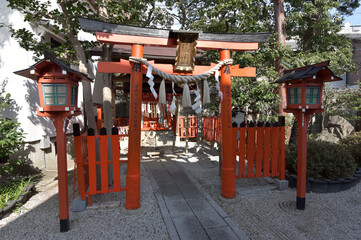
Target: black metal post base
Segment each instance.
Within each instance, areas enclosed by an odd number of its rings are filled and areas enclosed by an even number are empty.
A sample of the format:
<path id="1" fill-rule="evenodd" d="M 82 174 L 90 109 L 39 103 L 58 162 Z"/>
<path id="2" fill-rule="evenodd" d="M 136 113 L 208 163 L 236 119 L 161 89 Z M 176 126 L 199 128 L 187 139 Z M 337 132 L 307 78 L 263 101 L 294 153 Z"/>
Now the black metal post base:
<path id="1" fill-rule="evenodd" d="M 70 229 L 69 226 L 69 219 L 60 219 L 60 232 L 66 232 Z"/>
<path id="2" fill-rule="evenodd" d="M 301 198 L 297 197 L 296 203 L 297 209 L 302 210 L 306 209 L 305 208 L 305 198 Z"/>

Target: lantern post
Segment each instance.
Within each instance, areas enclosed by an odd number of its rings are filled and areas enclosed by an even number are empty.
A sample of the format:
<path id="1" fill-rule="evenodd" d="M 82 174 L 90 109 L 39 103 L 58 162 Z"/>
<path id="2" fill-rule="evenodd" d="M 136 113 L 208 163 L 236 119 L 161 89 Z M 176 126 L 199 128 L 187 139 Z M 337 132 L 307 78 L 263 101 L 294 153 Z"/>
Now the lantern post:
<path id="1" fill-rule="evenodd" d="M 48 52 L 44 52 L 45 58 L 27 69 L 21 70 L 14 73 L 37 81 L 39 94 L 40 106 L 37 110 L 38 117 L 47 117 L 52 120 L 56 131 L 57 157 L 58 187 L 59 210 L 60 228 L 61 233 L 69 231 L 69 213 L 68 190 L 67 165 L 66 140 L 66 130 L 71 117 L 81 114 L 80 108 L 77 106 L 78 94 L 78 83 L 83 80 L 87 80 L 91 81 L 87 76 L 70 68 Z"/>
<path id="2" fill-rule="evenodd" d="M 281 85 L 285 83 L 287 104 L 284 112 L 293 113 L 296 118 L 298 126 L 298 152 L 297 175 L 297 191 L 296 206 L 298 210 L 305 210 L 307 165 L 307 135 L 308 123 L 313 114 L 323 112 L 324 108 L 322 105 L 322 92 L 325 82 L 342 80 L 342 79 L 334 75 L 332 71 L 328 68 L 329 61 L 303 67 L 285 71 L 285 75 L 276 82 Z"/>

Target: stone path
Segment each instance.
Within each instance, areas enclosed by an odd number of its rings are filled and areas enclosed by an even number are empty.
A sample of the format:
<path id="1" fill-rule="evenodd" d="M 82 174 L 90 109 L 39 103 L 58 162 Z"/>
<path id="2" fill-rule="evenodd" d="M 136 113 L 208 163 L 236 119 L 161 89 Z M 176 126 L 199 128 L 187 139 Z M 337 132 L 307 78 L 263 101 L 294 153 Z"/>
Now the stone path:
<path id="1" fill-rule="evenodd" d="M 204 239 L 210 239 L 215 240 L 222 239 L 248 239 L 241 229 L 233 221 L 218 205 L 201 187 L 192 177 L 187 175 L 177 164 L 165 158 L 156 161 L 143 163 L 146 168 L 158 202 L 171 239 L 195 239 L 199 240 Z"/>

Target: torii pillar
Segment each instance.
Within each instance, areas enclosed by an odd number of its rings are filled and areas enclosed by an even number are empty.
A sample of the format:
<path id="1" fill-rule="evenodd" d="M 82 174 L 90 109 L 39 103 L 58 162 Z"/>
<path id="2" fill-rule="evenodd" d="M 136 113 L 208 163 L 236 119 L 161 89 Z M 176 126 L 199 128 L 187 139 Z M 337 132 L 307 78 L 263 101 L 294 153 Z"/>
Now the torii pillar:
<path id="1" fill-rule="evenodd" d="M 141 115 L 142 93 L 142 89 L 143 75 L 140 63 L 131 63 L 131 69 L 130 96 L 129 128 L 128 156 L 128 166 L 126 180 L 126 198 L 125 209 L 136 209 L 140 207 L 140 156 L 141 134 Z M 132 56 L 143 58 L 143 44 L 136 43 L 132 45 Z"/>
<path id="2" fill-rule="evenodd" d="M 235 163 L 232 154 L 233 143 L 232 142 L 232 116 L 231 93 L 231 75 L 230 66 L 227 65 L 222 67 L 220 75 L 221 77 L 220 86 L 223 97 L 221 101 L 221 115 L 222 137 L 222 161 L 221 178 L 222 186 L 221 193 L 223 197 L 228 198 L 235 198 Z M 220 61 L 230 59 L 230 49 L 220 49 Z"/>
<path id="3" fill-rule="evenodd" d="M 129 134 L 129 140 L 128 167 L 126 187 L 126 209 L 135 209 L 140 207 L 140 148 L 141 118 L 142 80 L 143 74 L 146 74 L 148 68 L 138 63 L 132 63 L 127 60 L 121 59 L 120 62 L 98 62 L 98 71 L 105 73 L 124 73 L 131 74 Z M 177 43 L 176 32 L 171 30 L 143 28 L 130 26 L 118 25 L 86 19 L 79 18 L 80 25 L 83 30 L 96 33 L 96 37 L 99 42 L 103 43 L 132 45 L 132 56 L 143 58 L 143 45 L 172 48 L 177 48 Z M 256 69 L 252 67 L 239 68 L 236 64 L 232 66 L 228 65 L 220 68 L 221 84 L 221 90 L 223 94 L 222 109 L 221 113 L 222 123 L 222 196 L 226 198 L 235 198 L 235 170 L 236 160 L 232 154 L 232 120 L 231 97 L 231 76 L 244 77 L 256 77 Z M 220 60 L 230 59 L 230 51 L 253 51 L 258 49 L 258 42 L 264 42 L 268 40 L 270 35 L 268 33 L 252 34 L 227 34 L 205 33 L 200 32 L 197 41 L 197 49 L 220 51 Z M 174 70 L 174 66 L 170 64 L 158 64 L 153 61 L 149 63 L 159 70 L 169 74 L 178 75 L 199 75 L 211 69 L 216 64 L 211 64 L 211 66 L 195 66 L 192 72 L 184 73 L 180 73 Z"/>

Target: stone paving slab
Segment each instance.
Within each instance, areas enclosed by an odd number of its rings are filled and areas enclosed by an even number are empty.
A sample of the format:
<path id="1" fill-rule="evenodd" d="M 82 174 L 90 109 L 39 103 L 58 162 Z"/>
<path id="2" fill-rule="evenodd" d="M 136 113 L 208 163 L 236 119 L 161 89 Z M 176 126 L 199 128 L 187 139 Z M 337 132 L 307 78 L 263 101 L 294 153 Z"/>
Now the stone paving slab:
<path id="1" fill-rule="evenodd" d="M 211 240 L 217 240 L 234 239 L 239 239 L 235 233 L 232 230 L 229 226 L 225 226 L 225 227 L 210 229 L 207 230 L 207 231 L 209 235 Z"/>
<path id="2" fill-rule="evenodd" d="M 223 239 L 248 239 L 237 225 L 232 222 L 229 222 L 229 218 L 221 209 L 211 198 L 204 195 L 204 191 L 200 191 L 200 186 L 195 185 L 194 181 L 184 172 L 182 168 L 170 160 L 165 161 L 160 161 L 143 163 L 146 168 L 151 181 L 154 186 L 157 199 L 161 199 L 160 206 L 165 222 L 170 226 L 169 233 L 171 239 Z"/>

